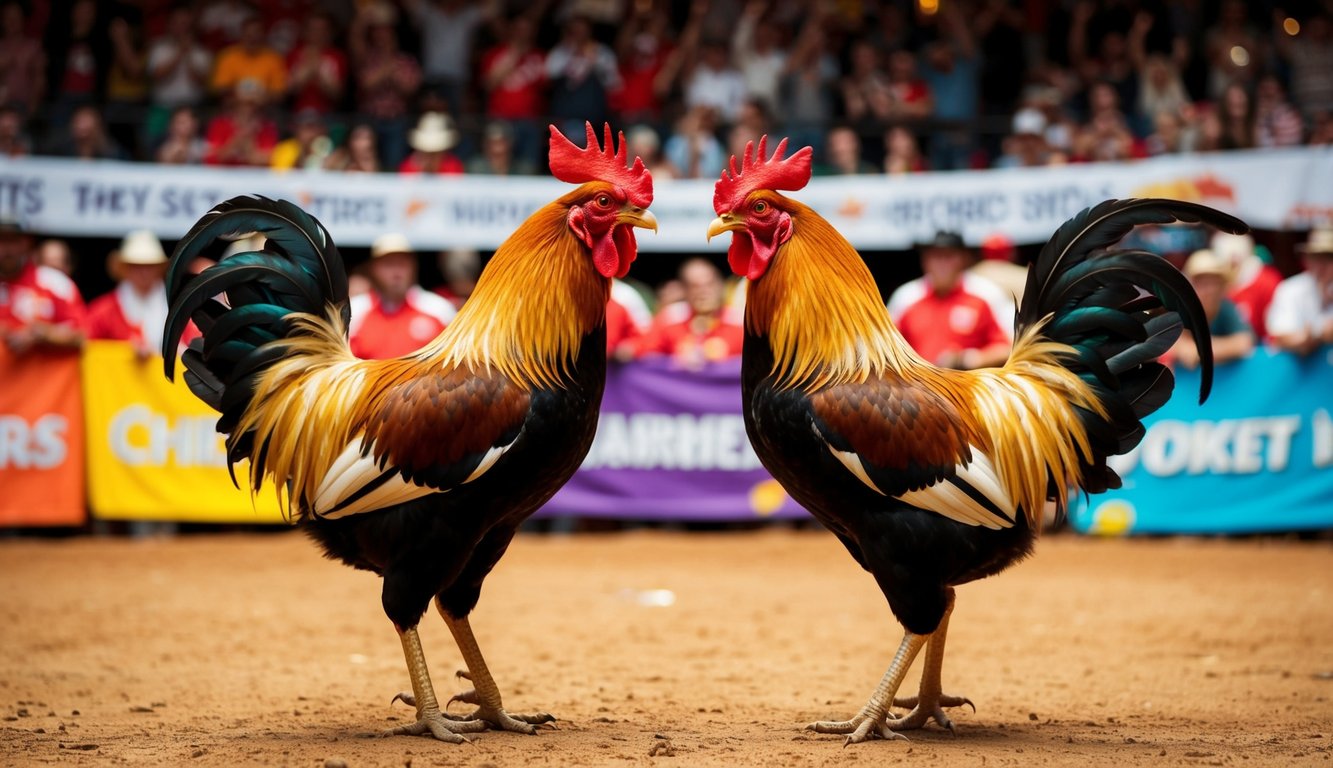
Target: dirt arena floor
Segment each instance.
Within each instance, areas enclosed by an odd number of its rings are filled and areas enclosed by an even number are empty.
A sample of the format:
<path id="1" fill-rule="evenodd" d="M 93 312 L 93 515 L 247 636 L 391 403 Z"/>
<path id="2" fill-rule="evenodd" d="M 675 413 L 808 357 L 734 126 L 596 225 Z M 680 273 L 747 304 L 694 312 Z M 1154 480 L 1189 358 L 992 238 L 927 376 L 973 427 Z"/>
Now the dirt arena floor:
<path id="1" fill-rule="evenodd" d="M 956 714 L 957 737 L 937 728 L 913 733 L 910 740 L 852 745 L 801 730 L 809 720 L 850 717 L 877 683 L 901 635 L 876 588 L 831 537 L 815 530 L 695 534 L 651 532 L 520 537 L 489 581 L 472 623 L 510 709 L 557 714 L 560 728 L 537 736 L 485 732 L 470 746 L 372 734 L 409 720 L 409 708 L 388 703 L 408 682 L 399 644 L 379 605 L 378 579 L 322 560 L 309 542 L 295 532 L 188 536 L 144 541 L 98 538 L 0 540 L 0 764 L 200 766 L 713 766 L 1333 766 L 1333 546 L 1326 542 L 1196 540 L 1100 541 L 1055 534 L 1042 542 L 1035 558 L 998 577 L 960 589 L 945 667 L 945 691 L 971 696 L 978 708 Z M 421 625 L 426 651 L 442 699 L 461 687 L 453 675 L 462 660 L 433 610 Z"/>

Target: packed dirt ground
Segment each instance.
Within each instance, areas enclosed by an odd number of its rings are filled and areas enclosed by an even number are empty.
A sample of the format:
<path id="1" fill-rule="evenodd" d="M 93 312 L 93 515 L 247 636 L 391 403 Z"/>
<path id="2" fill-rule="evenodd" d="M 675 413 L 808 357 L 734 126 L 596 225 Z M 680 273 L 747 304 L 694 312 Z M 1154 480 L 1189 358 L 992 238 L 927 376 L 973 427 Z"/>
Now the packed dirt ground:
<path id="1" fill-rule="evenodd" d="M 553 712 L 560 728 L 533 736 L 489 732 L 458 746 L 412 737 L 373 738 L 373 734 L 410 720 L 411 709 L 389 701 L 409 684 L 398 640 L 380 609 L 378 579 L 321 559 L 313 545 L 295 532 L 181 536 L 173 539 L 0 539 L 0 760 L 4 765 L 325 766 L 800 766 L 889 764 L 911 766 L 1333 766 L 1333 547 L 1326 541 L 1161 539 L 1103 541 L 1058 534 L 1044 539 L 1033 559 L 997 577 L 959 589 L 944 671 L 945 691 L 971 697 L 978 709 L 956 712 L 957 737 L 937 728 L 910 733 L 911 741 L 876 741 L 844 748 L 842 738 L 802 731 L 807 721 L 849 717 L 862 705 L 890 660 L 902 633 L 873 582 L 825 532 L 781 530 L 697 534 L 648 532 L 519 537 L 488 582 L 472 623 L 510 710 Z M 452 676 L 462 660 L 434 611 L 421 624 L 426 653 L 442 699 L 466 685 Z"/>

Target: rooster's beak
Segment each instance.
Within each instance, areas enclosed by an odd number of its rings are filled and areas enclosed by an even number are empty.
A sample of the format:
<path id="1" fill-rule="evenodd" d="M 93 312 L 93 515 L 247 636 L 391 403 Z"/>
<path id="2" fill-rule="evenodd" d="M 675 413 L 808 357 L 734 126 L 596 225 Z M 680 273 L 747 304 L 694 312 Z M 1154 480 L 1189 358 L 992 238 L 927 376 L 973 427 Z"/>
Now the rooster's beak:
<path id="1" fill-rule="evenodd" d="M 713 237 L 726 232 L 739 230 L 745 228 L 745 222 L 737 218 L 729 211 L 720 215 L 711 222 L 707 231 L 707 238 L 710 242 Z"/>
<path id="2" fill-rule="evenodd" d="M 628 206 L 622 208 L 617 218 L 617 224 L 627 224 L 633 226 L 652 230 L 656 233 L 658 229 L 658 224 L 654 215 L 649 211 L 643 208 Z"/>

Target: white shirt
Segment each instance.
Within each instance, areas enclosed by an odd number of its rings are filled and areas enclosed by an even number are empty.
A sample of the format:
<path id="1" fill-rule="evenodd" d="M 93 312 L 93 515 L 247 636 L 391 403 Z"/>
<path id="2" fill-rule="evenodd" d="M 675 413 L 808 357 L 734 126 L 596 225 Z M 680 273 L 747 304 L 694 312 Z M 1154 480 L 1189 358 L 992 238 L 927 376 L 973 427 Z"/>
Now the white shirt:
<path id="1" fill-rule="evenodd" d="M 1303 331 L 1319 332 L 1327 322 L 1333 322 L 1333 295 L 1319 296 L 1318 285 L 1308 272 L 1303 272 L 1282 281 L 1276 289 L 1266 315 L 1268 333 L 1272 336 L 1294 334 Z"/>

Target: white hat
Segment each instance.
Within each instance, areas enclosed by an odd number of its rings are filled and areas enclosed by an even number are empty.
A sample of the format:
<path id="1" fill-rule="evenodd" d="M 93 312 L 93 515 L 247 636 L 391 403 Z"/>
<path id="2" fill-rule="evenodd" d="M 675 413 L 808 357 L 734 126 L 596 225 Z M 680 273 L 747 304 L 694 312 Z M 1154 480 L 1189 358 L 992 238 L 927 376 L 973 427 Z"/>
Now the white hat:
<path id="1" fill-rule="evenodd" d="M 371 257 L 376 258 L 395 253 L 402 253 L 413 254 L 414 250 L 405 236 L 399 233 L 386 233 L 376 238 L 371 247 Z"/>
<path id="2" fill-rule="evenodd" d="M 1047 120 L 1040 110 L 1030 107 L 1026 107 L 1017 111 L 1013 117 L 1012 130 L 1013 134 L 1031 134 L 1042 135 L 1047 127 Z"/>
<path id="3" fill-rule="evenodd" d="M 121 264 L 144 265 L 166 264 L 167 256 L 157 236 L 149 230 L 136 230 L 128 233 L 124 238 L 119 249 L 114 256 Z"/>
<path id="4" fill-rule="evenodd" d="M 1211 236 L 1210 249 L 1221 259 L 1235 268 L 1241 266 L 1243 262 L 1254 254 L 1255 242 L 1249 234 L 1236 234 L 1220 231 Z"/>
<path id="5" fill-rule="evenodd" d="M 452 119 L 448 114 L 437 112 L 430 112 L 423 115 L 414 129 L 410 133 L 409 143 L 414 149 L 424 152 L 441 152 L 451 148 L 457 144 L 459 136 Z"/>
<path id="6" fill-rule="evenodd" d="M 1193 252 L 1184 264 L 1183 271 L 1186 276 L 1193 278 L 1204 275 L 1217 275 L 1226 280 L 1230 280 L 1230 270 L 1229 265 L 1216 255 L 1211 249 L 1201 249 Z"/>

